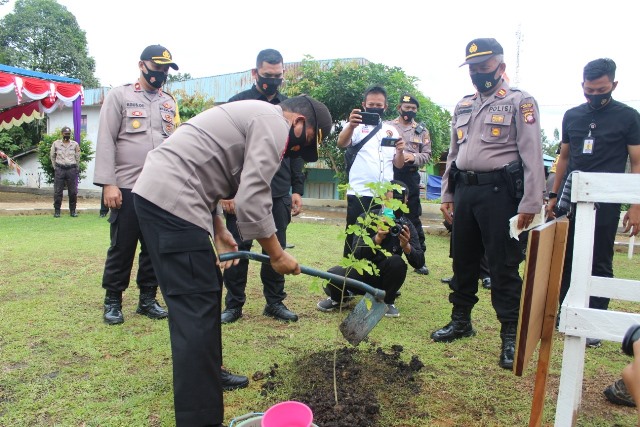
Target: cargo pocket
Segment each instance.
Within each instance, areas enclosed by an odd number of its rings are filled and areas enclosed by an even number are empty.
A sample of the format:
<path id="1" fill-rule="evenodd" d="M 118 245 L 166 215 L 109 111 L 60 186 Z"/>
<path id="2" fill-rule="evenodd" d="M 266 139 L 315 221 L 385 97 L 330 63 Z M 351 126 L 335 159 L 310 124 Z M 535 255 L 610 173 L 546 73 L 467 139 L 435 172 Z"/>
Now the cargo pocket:
<path id="1" fill-rule="evenodd" d="M 197 230 L 178 232 L 167 232 L 159 235 L 159 249 L 163 276 L 167 279 L 166 287 L 168 295 L 182 295 L 218 291 L 220 287 L 216 273 L 215 260 L 210 240 L 206 232 Z"/>
<path id="2" fill-rule="evenodd" d="M 149 118 L 146 109 L 142 108 L 126 108 L 126 133 L 135 133 L 146 132 L 149 128 Z"/>
<path id="3" fill-rule="evenodd" d="M 503 144 L 508 141 L 513 113 L 502 113 L 500 114 L 487 114 L 485 117 L 483 130 L 481 138 L 484 143 Z"/>
<path id="4" fill-rule="evenodd" d="M 467 114 L 464 114 L 457 117 L 455 125 L 456 132 L 457 138 L 457 144 L 461 144 L 465 143 L 467 139 L 467 135 L 471 113 Z"/>

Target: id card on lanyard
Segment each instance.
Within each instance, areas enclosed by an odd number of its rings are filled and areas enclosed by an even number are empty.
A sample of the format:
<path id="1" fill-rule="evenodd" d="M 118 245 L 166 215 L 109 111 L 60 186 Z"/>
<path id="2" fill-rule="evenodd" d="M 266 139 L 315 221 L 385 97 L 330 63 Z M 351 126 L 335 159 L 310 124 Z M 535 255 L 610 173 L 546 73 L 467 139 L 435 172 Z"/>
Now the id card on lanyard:
<path id="1" fill-rule="evenodd" d="M 583 144 L 583 149 L 582 153 L 585 154 L 593 154 L 593 151 L 595 143 L 595 139 L 592 135 L 592 130 L 596 127 L 595 123 L 592 122 L 589 126 L 590 129 L 588 134 L 586 138 L 584 139 Z"/>

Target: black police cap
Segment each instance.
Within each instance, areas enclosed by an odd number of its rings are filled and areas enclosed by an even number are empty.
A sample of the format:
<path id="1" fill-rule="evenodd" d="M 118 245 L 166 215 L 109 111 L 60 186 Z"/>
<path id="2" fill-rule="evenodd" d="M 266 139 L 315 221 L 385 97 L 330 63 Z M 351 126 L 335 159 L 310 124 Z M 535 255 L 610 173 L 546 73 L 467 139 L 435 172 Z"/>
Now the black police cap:
<path id="1" fill-rule="evenodd" d="M 403 94 L 400 98 L 400 104 L 406 103 L 415 104 L 419 109 L 419 103 L 416 98 L 415 98 L 409 94 Z"/>
<path id="2" fill-rule="evenodd" d="M 461 66 L 469 64 L 473 64 L 483 62 L 487 60 L 492 56 L 500 54 L 503 54 L 503 47 L 493 38 L 479 38 L 473 40 L 467 44 L 465 52 L 465 62 L 460 65 Z"/>
<path id="3" fill-rule="evenodd" d="M 71 134 L 71 129 L 67 126 L 66 126 L 62 128 L 61 131 L 62 134 L 67 133 Z"/>
<path id="4" fill-rule="evenodd" d="M 179 70 L 178 65 L 174 62 L 173 62 L 171 53 L 164 47 L 160 45 L 150 45 L 145 48 L 141 54 L 140 60 L 148 60 L 153 62 L 159 65 L 168 65 L 175 70 Z"/>

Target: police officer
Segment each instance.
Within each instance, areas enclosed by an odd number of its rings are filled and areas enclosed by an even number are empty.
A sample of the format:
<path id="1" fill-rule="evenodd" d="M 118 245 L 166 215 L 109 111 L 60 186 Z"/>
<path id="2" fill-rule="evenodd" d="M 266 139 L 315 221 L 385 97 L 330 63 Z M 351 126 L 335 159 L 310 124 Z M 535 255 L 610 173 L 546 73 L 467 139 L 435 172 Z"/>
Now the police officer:
<path id="1" fill-rule="evenodd" d="M 301 211 L 304 186 L 303 159 L 285 157 L 271 183 L 272 210 L 277 230 L 276 235 L 283 249 L 286 245 L 286 231 L 292 215 L 296 215 Z M 288 98 L 278 90 L 283 80 L 284 67 L 282 55 L 275 49 L 266 49 L 259 52 L 256 61 L 256 67 L 251 73 L 256 83 L 249 89 L 230 97 L 229 102 L 244 100 L 261 100 L 276 105 Z M 262 314 L 283 321 L 297 321 L 298 317 L 293 311 L 289 310 L 283 302 L 286 297 L 284 275 L 275 272 L 270 264 L 262 264 L 260 273 L 266 305 Z M 220 319 L 225 324 L 234 322 L 242 316 L 242 309 L 246 299 L 246 289 L 248 270 L 248 260 L 241 260 L 238 265 L 224 270 L 224 281 L 227 291 L 225 299 L 225 308 Z M 252 240 L 243 241 L 238 231 L 234 200 L 230 199 L 221 202 L 226 218 L 227 227 L 235 237 L 240 250 L 247 251 L 252 248 Z"/>
<path id="2" fill-rule="evenodd" d="M 420 218 L 422 211 L 420 199 L 420 177 L 419 168 L 429 162 L 431 155 L 431 142 L 429 132 L 423 123 L 418 124 L 415 119 L 419 106 L 418 100 L 409 94 L 403 94 L 400 99 L 398 107 L 399 116 L 390 122 L 398 131 L 401 137 L 405 141 L 404 156 L 404 165 L 401 169 L 394 167 L 394 179 L 406 183 L 409 193 L 408 204 L 409 212 L 406 216 L 410 219 L 416 230 L 423 254 L 426 250 L 425 237 Z M 421 267 L 413 270 L 417 273 L 426 275 L 430 272 L 425 264 Z"/>
<path id="3" fill-rule="evenodd" d="M 59 218 L 64 188 L 66 184 L 68 191 L 70 217 L 77 217 L 76 209 L 77 201 L 77 186 L 78 182 L 79 164 L 81 152 L 79 144 L 75 141 L 71 139 L 71 129 L 66 126 L 61 129 L 62 139 L 54 141 L 50 150 L 50 155 L 51 163 L 54 168 L 54 217 Z"/>
<path id="4" fill-rule="evenodd" d="M 152 319 L 163 319 L 169 314 L 156 301 L 157 282 L 133 205 L 131 191 L 142 169 L 147 153 L 159 145 L 172 134 L 179 122 L 178 108 L 174 98 L 161 90 L 170 69 L 178 70 L 178 65 L 173 60 L 170 52 L 162 45 L 150 45 L 143 50 L 138 63 L 140 74 L 137 82 L 111 89 L 105 99 L 101 109 L 96 150 L 94 184 L 103 187 L 105 205 L 112 210 L 109 218 L 111 242 L 104 267 L 102 286 L 106 291 L 103 320 L 110 325 L 123 323 L 122 294 L 128 287 L 137 246 L 140 240 L 141 247 L 136 281 L 140 290 L 139 304 L 136 312 Z"/>
<path id="5" fill-rule="evenodd" d="M 479 263 L 486 249 L 491 277 L 492 303 L 501 324 L 502 347 L 498 365 L 506 369 L 512 369 L 522 281 L 517 269 L 524 256 L 519 241 L 509 237 L 509 219 L 518 214 L 518 229 L 526 229 L 542 208 L 544 184 L 539 113 L 535 99 L 526 92 L 513 88 L 502 77 L 506 68 L 503 58 L 503 47 L 493 38 L 479 38 L 467 44 L 465 54 L 471 80 L 478 92 L 464 97 L 456 106 L 452 120 L 452 138 L 442 185 L 442 201 L 441 210 L 446 220 L 453 223 L 453 260 L 456 279 L 450 283 L 451 292 L 449 299 L 453 305 L 450 323 L 430 335 L 435 342 L 447 342 L 474 335 L 470 314 L 477 301 Z"/>

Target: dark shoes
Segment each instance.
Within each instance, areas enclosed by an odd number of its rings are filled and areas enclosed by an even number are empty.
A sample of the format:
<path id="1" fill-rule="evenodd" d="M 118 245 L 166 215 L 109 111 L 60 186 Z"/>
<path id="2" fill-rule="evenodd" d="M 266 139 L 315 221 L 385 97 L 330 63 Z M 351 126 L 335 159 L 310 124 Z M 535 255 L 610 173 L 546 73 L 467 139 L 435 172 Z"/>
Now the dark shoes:
<path id="1" fill-rule="evenodd" d="M 587 348 L 597 348 L 601 347 L 602 343 L 600 339 L 592 338 L 586 338 L 586 342 L 585 344 Z"/>
<path id="2" fill-rule="evenodd" d="M 236 375 L 231 373 L 222 367 L 221 374 L 221 379 L 222 387 L 224 391 L 231 391 L 236 389 L 245 388 L 249 385 L 249 381 L 248 377 L 240 375 Z"/>
<path id="3" fill-rule="evenodd" d="M 635 407 L 636 405 L 625 384 L 623 380 L 619 379 L 605 389 L 603 393 L 609 402 L 619 405 L 622 405 L 631 407 Z"/>
<path id="4" fill-rule="evenodd" d="M 143 315 L 151 319 L 162 319 L 168 317 L 168 312 L 161 307 L 156 299 L 157 287 L 141 287 L 140 290 L 139 304 L 135 313 Z"/>
<path id="5" fill-rule="evenodd" d="M 424 275 L 428 275 L 429 273 L 429 271 L 425 264 L 424 266 L 418 269 L 414 269 L 414 272 L 420 274 Z"/>
<path id="6" fill-rule="evenodd" d="M 78 215 L 76 211 L 74 210 L 73 209 L 70 213 L 70 216 L 73 217 L 78 217 Z"/>
<path id="7" fill-rule="evenodd" d="M 517 323 L 513 322 L 502 323 L 501 334 L 502 344 L 501 353 L 499 361 L 499 366 L 505 369 L 512 369 L 514 360 L 516 335 L 517 331 Z"/>
<path id="8" fill-rule="evenodd" d="M 221 314 L 221 323 L 223 324 L 227 324 L 232 323 L 238 320 L 242 317 L 242 310 L 241 308 L 237 308 L 235 309 L 225 309 Z"/>
<path id="9" fill-rule="evenodd" d="M 104 302 L 104 312 L 103 319 L 106 324 L 111 325 L 120 324 L 124 322 L 122 310 L 122 298 L 121 293 L 107 291 Z"/>
<path id="10" fill-rule="evenodd" d="M 451 320 L 447 325 L 431 334 L 431 338 L 436 342 L 451 342 L 458 339 L 466 337 L 474 336 L 476 333 L 472 326 L 470 316 L 471 308 L 454 307 L 452 311 Z"/>
<path id="11" fill-rule="evenodd" d="M 481 280 L 482 287 L 485 289 L 491 289 L 491 279 L 488 277 L 487 277 Z"/>
<path id="12" fill-rule="evenodd" d="M 61 212 L 60 214 L 60 209 L 55 209 L 53 217 L 56 218 L 60 218 Z"/>
<path id="13" fill-rule="evenodd" d="M 441 278 L 441 282 L 447 284 L 451 283 L 453 277 L 449 277 L 445 278 Z"/>
<path id="14" fill-rule="evenodd" d="M 274 318 L 278 320 L 285 321 L 289 322 L 290 321 L 294 322 L 298 320 L 298 316 L 287 308 L 282 302 L 275 303 L 266 305 L 262 315 L 268 316 Z"/>

